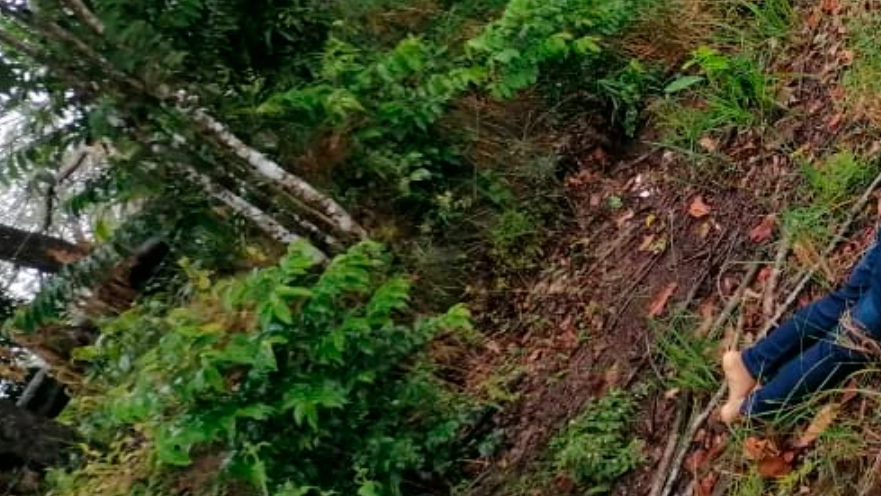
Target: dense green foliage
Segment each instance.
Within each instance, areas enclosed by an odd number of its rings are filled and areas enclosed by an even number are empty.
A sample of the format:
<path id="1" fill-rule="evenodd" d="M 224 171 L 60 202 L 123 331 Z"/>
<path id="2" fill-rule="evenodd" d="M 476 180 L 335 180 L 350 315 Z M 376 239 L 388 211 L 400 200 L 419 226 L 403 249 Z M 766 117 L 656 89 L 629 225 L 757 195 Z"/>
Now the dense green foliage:
<path id="1" fill-rule="evenodd" d="M 93 158 L 57 196 L 64 220 L 90 224 L 91 253 L 48 281 L 12 325 L 19 332 L 39 331 L 47 322 L 70 323 L 84 288 L 94 288 L 144 240 L 158 238 L 170 245 L 172 266 L 159 285 L 122 314 L 99 316 L 100 339 L 72 352 L 84 374 L 65 417 L 85 438 L 78 465 L 51 472 L 54 494 L 252 494 L 287 496 L 314 494 L 400 495 L 456 485 L 467 449 L 501 442 L 461 438 L 473 419 L 474 402 L 443 381 L 428 350 L 439 337 L 456 344 L 473 334 L 467 309 L 455 305 L 479 268 L 492 266 L 502 275 L 536 266 L 561 187 L 558 151 L 549 136 L 569 115 L 559 102 L 565 98 L 609 124 L 609 135 L 635 136 L 645 95 L 657 90 L 660 72 L 628 55 L 614 41 L 652 0 L 369 1 L 341 0 L 186 0 L 156 3 L 137 0 L 86 1 L 94 20 L 59 1 L 41 0 L 33 11 L 18 2 L 4 2 L 0 30 L 23 42 L 0 56 L 0 103 L 24 116 L 27 138 L 3 153 L 9 165 L 0 179 L 53 195 L 68 155 L 87 146 Z M 560 470 L 573 470 L 579 480 L 604 485 L 638 461 L 633 446 L 619 446 L 620 415 L 630 407 L 613 396 L 573 427 L 571 439 L 587 436 L 612 450 L 611 458 L 592 461 L 580 443 L 560 443 Z M 285 255 L 281 247 L 295 237 L 303 237 Z"/>
<path id="2" fill-rule="evenodd" d="M 581 415 L 570 422 L 566 429 L 557 436 L 552 444 L 556 469 L 569 476 L 576 482 L 588 488 L 588 494 L 596 494 L 608 492 L 615 481 L 622 475 L 637 466 L 642 458 L 641 445 L 627 434 L 636 406 L 634 398 L 619 390 L 613 390 L 598 400 L 589 404 Z"/>
<path id="3" fill-rule="evenodd" d="M 432 376 L 431 365 L 422 354 L 427 343 L 441 333 L 460 334 L 471 329 L 466 309 L 457 306 L 441 317 L 413 320 L 408 309 L 409 281 L 391 273 L 389 256 L 376 244 L 364 243 L 336 258 L 325 270 L 316 272 L 303 246 L 294 246 L 278 265 L 235 279 L 212 282 L 206 272 L 190 269 L 192 296 L 179 306 L 153 299 L 107 324 L 100 344 L 78 350 L 78 356 L 93 364 L 87 388 L 102 391 L 101 396 L 80 398 L 77 408 L 69 413 L 94 441 L 113 442 L 136 436 L 149 441 L 156 466 L 188 467 L 200 458 L 223 457 L 225 475 L 247 481 L 261 494 L 346 493 L 399 494 L 404 474 L 442 474 L 450 468 L 452 445 L 465 414 L 464 403 Z M 144 491 L 157 481 L 148 477 L 135 484 Z M 73 475 L 66 484 L 89 485 Z"/>

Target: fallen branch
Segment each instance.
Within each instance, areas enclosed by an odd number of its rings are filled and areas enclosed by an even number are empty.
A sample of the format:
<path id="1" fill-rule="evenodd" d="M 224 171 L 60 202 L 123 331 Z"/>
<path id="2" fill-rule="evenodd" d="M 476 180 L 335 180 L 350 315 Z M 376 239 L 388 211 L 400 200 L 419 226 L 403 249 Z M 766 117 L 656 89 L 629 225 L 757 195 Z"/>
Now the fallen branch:
<path id="1" fill-rule="evenodd" d="M 759 272 L 760 264 L 753 264 L 744 276 L 740 285 L 709 329 L 707 335 L 712 338 L 727 321 L 731 315 L 741 302 L 746 291 L 752 283 Z"/>
<path id="2" fill-rule="evenodd" d="M 677 408 L 677 413 L 661 459 L 659 463 L 658 468 L 652 480 L 649 496 L 659 496 L 665 484 L 668 470 L 679 443 L 681 425 L 683 424 L 688 400 L 684 394 L 680 399 L 680 403 Z"/>
<path id="3" fill-rule="evenodd" d="M 668 442 L 662 462 L 654 476 L 650 496 L 669 496 L 678 478 L 682 463 L 688 452 L 693 439 L 698 430 L 704 423 L 727 391 L 727 384 L 723 383 L 702 412 L 691 421 L 679 443 L 678 429 L 677 425 Z M 744 295 L 759 271 L 760 264 L 753 264 L 744 276 L 740 285 L 712 325 L 708 335 L 712 335 L 717 330 L 723 326 L 742 300 Z M 677 413 L 677 419 L 684 416 L 686 405 L 681 404 Z M 675 449 L 670 448 L 671 441 Z M 668 454 L 667 450 L 673 451 Z"/>
<path id="4" fill-rule="evenodd" d="M 673 462 L 672 467 L 664 485 L 664 489 L 659 496 L 669 496 L 678 478 L 682 463 L 689 449 L 692 440 L 697 431 L 706 420 L 727 391 L 727 383 L 723 383 L 703 411 L 693 421 L 684 435 L 683 440 Z M 835 236 L 824 249 L 821 260 L 827 258 L 844 238 L 859 213 L 863 210 L 871 197 L 872 192 L 881 184 L 881 173 L 873 181 L 852 208 Z M 779 320 L 795 302 L 821 265 L 819 261 L 800 275 L 798 282 L 783 304 L 778 307 L 777 311 L 771 319 L 767 321 L 758 336 L 762 338 Z M 712 329 L 722 325 L 736 306 L 746 286 L 747 277 L 744 281 L 738 291 L 714 323 Z M 784 249 L 778 251 L 778 259 L 786 257 L 780 254 Z M 758 266 L 753 266 L 756 271 Z"/>
<path id="5" fill-rule="evenodd" d="M 669 475 L 659 496 L 669 496 L 673 490 L 676 483 L 685 458 L 690 448 L 693 439 L 699 430 L 724 396 L 727 391 L 727 384 L 723 384 L 715 394 L 702 412 L 693 419 L 686 430 L 672 463 Z"/>
<path id="6" fill-rule="evenodd" d="M 190 166 L 183 164 L 176 165 L 188 174 L 191 180 L 197 184 L 216 199 L 230 207 L 233 211 L 251 221 L 266 234 L 280 242 L 286 244 L 305 240 L 300 236 L 293 233 L 271 216 L 246 200 L 216 183 L 212 179 Z M 310 244 L 310 254 L 318 263 L 328 260 L 325 254 Z"/>
<path id="7" fill-rule="evenodd" d="M 791 245 L 790 238 L 786 235 L 781 242 L 778 248 L 771 274 L 769 276 L 764 290 L 763 301 L 763 315 L 766 320 L 772 319 L 774 315 L 776 289 L 783 265 L 790 250 Z"/>
<path id="8" fill-rule="evenodd" d="M 198 101 L 182 90 L 174 91 L 164 87 L 151 88 L 136 78 L 116 68 L 113 64 L 76 35 L 54 23 L 0 2 L 0 12 L 14 19 L 24 28 L 32 29 L 47 40 L 71 46 L 78 51 L 83 58 L 105 73 L 109 81 L 119 83 L 120 89 L 164 103 L 173 105 L 192 125 L 199 134 L 218 145 L 247 164 L 252 172 L 272 183 L 280 185 L 299 200 L 318 210 L 330 220 L 330 227 L 338 234 L 343 234 L 346 238 L 362 239 L 367 237 L 367 233 L 342 206 L 329 196 L 318 190 L 305 180 L 285 169 L 278 163 L 243 141 L 224 123 L 215 118 L 205 110 L 197 106 Z M 49 70 L 55 70 L 58 65 L 49 61 L 37 50 L 0 31 L 0 41 L 41 63 L 46 63 Z M 75 1 L 70 7 L 79 15 L 83 14 L 75 8 L 84 4 Z M 93 27 L 98 32 L 103 32 L 103 27 L 99 24 Z M 84 14 L 89 15 L 87 8 Z"/>

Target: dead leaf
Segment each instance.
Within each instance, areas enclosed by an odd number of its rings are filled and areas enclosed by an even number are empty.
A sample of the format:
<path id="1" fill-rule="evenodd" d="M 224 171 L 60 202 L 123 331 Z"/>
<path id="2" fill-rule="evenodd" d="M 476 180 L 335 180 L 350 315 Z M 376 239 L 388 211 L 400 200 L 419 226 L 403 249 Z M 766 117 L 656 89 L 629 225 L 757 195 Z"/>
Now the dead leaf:
<path id="1" fill-rule="evenodd" d="M 763 243 L 769 240 L 773 235 L 774 228 L 777 222 L 777 218 L 776 214 L 770 214 L 765 216 L 761 222 L 750 231 L 749 236 L 750 240 L 755 243 Z"/>
<path id="2" fill-rule="evenodd" d="M 672 400 L 677 398 L 681 392 L 681 388 L 672 388 L 667 390 L 664 394 L 664 398 L 667 400 Z"/>
<path id="3" fill-rule="evenodd" d="M 606 386 L 618 386 L 621 380 L 621 368 L 618 362 L 615 362 L 611 367 L 607 369 L 603 376 L 603 379 Z"/>
<path id="4" fill-rule="evenodd" d="M 650 248 L 654 242 L 655 238 L 655 234 L 650 234 L 645 236 L 642 242 L 636 251 L 643 252 L 647 252 Z"/>
<path id="5" fill-rule="evenodd" d="M 826 404 L 815 416 L 802 435 L 793 443 L 793 447 L 801 449 L 805 448 L 813 444 L 822 433 L 833 423 L 837 416 L 839 409 L 839 404 Z"/>
<path id="6" fill-rule="evenodd" d="M 764 478 L 778 478 L 789 474 L 792 470 L 792 466 L 786 462 L 784 458 L 780 456 L 776 456 L 759 461 L 758 466 L 758 473 Z"/>
<path id="7" fill-rule="evenodd" d="M 718 140 L 708 136 L 703 136 L 697 143 L 708 152 L 713 153 L 717 151 L 719 146 Z"/>
<path id="8" fill-rule="evenodd" d="M 858 384 L 855 379 L 851 379 L 848 383 L 844 390 L 844 393 L 841 398 L 841 404 L 845 404 L 851 401 L 855 397 L 859 394 Z"/>
<path id="9" fill-rule="evenodd" d="M 818 265 L 819 270 L 829 283 L 836 283 L 836 278 L 826 258 L 821 255 L 814 243 L 809 240 L 805 240 L 794 243 L 792 249 L 793 253 L 801 265 L 808 267 Z"/>
<path id="10" fill-rule="evenodd" d="M 701 218 L 705 217 L 711 213 L 711 209 L 703 200 L 701 196 L 696 196 L 689 207 L 688 212 L 692 217 L 697 218 Z"/>
<path id="11" fill-rule="evenodd" d="M 828 14 L 838 14 L 841 10 L 841 5 L 839 0 L 823 0 L 821 7 L 822 11 Z"/>
<path id="12" fill-rule="evenodd" d="M 79 252 L 75 250 L 58 250 L 50 248 L 45 251 L 49 256 L 51 258 L 63 265 L 71 264 L 80 260 L 85 256 L 85 252 Z"/>
<path id="13" fill-rule="evenodd" d="M 704 222 L 698 227 L 697 234 L 700 239 L 706 239 L 709 234 L 710 230 L 712 226 L 710 222 Z"/>
<path id="14" fill-rule="evenodd" d="M 678 284 L 674 282 L 668 284 L 652 301 L 649 308 L 648 315 L 651 319 L 660 316 L 664 311 L 669 300 L 678 288 Z"/>
<path id="15" fill-rule="evenodd" d="M 564 493 L 568 493 L 572 491 L 577 485 L 574 479 L 570 477 L 563 475 L 557 475 L 554 480 L 554 486 L 560 491 Z"/>
<path id="16" fill-rule="evenodd" d="M 780 452 L 775 443 L 771 440 L 754 436 L 750 436 L 744 441 L 743 450 L 743 454 L 746 459 L 754 461 L 758 461 L 779 456 Z"/>
<path id="17" fill-rule="evenodd" d="M 827 124 L 827 128 L 831 131 L 833 131 L 837 129 L 841 123 L 844 117 L 844 113 L 838 113 L 829 120 Z"/>
<path id="18" fill-rule="evenodd" d="M 710 473 L 701 479 L 696 487 L 695 496 L 709 496 L 713 494 L 716 484 L 718 480 L 718 474 Z"/>

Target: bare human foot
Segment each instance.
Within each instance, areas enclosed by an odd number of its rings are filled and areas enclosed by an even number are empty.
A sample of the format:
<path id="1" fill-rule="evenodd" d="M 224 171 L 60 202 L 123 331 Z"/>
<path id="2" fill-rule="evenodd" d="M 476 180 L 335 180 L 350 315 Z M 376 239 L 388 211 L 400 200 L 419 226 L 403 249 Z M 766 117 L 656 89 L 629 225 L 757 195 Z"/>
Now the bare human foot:
<path id="1" fill-rule="evenodd" d="M 743 362 L 741 352 L 732 350 L 725 353 L 722 362 L 723 370 L 728 384 L 729 392 L 729 397 L 727 402 L 722 408 L 720 414 L 722 421 L 727 424 L 731 424 L 737 420 L 740 415 L 740 408 L 747 396 L 755 387 L 757 382 L 749 372 Z"/>

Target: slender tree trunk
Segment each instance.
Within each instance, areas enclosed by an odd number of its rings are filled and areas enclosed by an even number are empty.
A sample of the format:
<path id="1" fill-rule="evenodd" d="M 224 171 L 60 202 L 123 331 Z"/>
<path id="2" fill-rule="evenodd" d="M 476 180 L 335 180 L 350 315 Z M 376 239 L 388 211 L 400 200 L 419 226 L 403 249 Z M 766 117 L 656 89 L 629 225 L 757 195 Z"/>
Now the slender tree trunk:
<path id="1" fill-rule="evenodd" d="M 253 172 L 282 186 L 293 195 L 325 216 L 336 232 L 351 238 L 364 238 L 367 234 L 342 206 L 301 178 L 287 171 L 277 163 L 243 141 L 226 126 L 203 109 L 197 107 L 198 101 L 192 101 L 186 91 L 147 87 L 143 82 L 117 69 L 104 57 L 75 35 L 54 23 L 37 18 L 30 14 L 0 3 L 0 11 L 15 19 L 23 26 L 29 27 L 48 40 L 73 47 L 98 68 L 128 90 L 168 104 L 173 104 L 192 124 L 197 131 L 249 165 Z M 105 30 L 97 17 L 83 3 L 74 1 L 77 5 L 67 5 L 98 34 Z M 24 51 L 21 47 L 13 46 L 34 58 L 32 51 Z M 0 41 L 10 37 L 0 36 Z M 99 21 L 95 26 L 93 20 Z M 50 65 L 50 70 L 56 69 Z"/>
<path id="2" fill-rule="evenodd" d="M 65 264 L 80 258 L 84 253 L 80 247 L 66 241 L 45 235 L 26 231 L 5 225 L 0 225 L 0 260 L 6 261 L 19 266 L 36 269 L 42 272 L 55 273 Z"/>
<path id="3" fill-rule="evenodd" d="M 75 15 L 79 18 L 94 31 L 99 35 L 103 35 L 105 27 L 99 18 L 91 11 L 85 3 L 80 0 L 62 0 L 62 3 L 73 11 Z"/>
<path id="4" fill-rule="evenodd" d="M 279 241 L 286 244 L 298 241 L 306 241 L 302 237 L 290 231 L 271 216 L 256 206 L 216 183 L 212 179 L 189 166 L 181 164 L 178 167 L 185 171 L 190 177 L 195 182 L 216 199 L 227 205 L 235 212 L 249 220 L 266 234 Z M 327 256 L 315 247 L 313 255 L 316 261 L 321 262 L 326 261 Z"/>
<path id="5" fill-rule="evenodd" d="M 350 237 L 361 238 L 365 237 L 365 232 L 346 210 L 330 197 L 319 191 L 303 179 L 288 172 L 277 163 L 245 143 L 229 130 L 228 127 L 203 110 L 189 110 L 179 104 L 178 108 L 185 114 L 190 117 L 198 129 L 205 135 L 213 139 L 247 164 L 258 174 L 281 185 L 304 203 L 314 207 L 330 219 L 337 231 Z M 181 97 L 178 103 L 185 103 L 186 97 Z"/>

